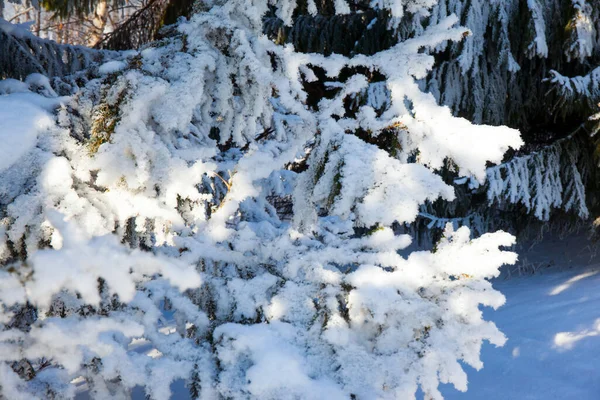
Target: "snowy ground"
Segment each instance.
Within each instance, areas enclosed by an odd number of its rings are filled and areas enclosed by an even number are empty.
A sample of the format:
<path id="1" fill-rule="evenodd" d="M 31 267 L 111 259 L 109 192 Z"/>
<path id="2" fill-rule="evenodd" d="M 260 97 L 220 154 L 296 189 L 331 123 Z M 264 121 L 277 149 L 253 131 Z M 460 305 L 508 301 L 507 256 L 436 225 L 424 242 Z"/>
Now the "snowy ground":
<path id="1" fill-rule="evenodd" d="M 469 390 L 465 393 L 458 392 L 449 386 L 444 388 L 443 392 L 446 399 L 545 399 L 600 399 L 600 261 L 583 238 L 574 238 L 567 240 L 550 240 L 531 250 L 521 254 L 521 259 L 528 258 L 530 263 L 535 262 L 538 269 L 535 275 L 499 279 L 494 285 L 508 298 L 506 304 L 497 311 L 485 310 L 486 319 L 492 319 L 508 337 L 508 341 L 502 349 L 486 344 L 482 350 L 483 369 L 479 372 L 467 367 L 469 375 Z"/>

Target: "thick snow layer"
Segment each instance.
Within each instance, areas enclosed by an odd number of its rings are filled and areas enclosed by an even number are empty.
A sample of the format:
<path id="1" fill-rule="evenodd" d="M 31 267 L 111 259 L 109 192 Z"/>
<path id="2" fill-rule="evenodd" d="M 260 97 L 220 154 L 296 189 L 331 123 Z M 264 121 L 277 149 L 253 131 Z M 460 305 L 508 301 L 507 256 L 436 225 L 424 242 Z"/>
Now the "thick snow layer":
<path id="1" fill-rule="evenodd" d="M 99 67 L 99 72 L 102 74 L 108 74 L 117 72 L 122 70 L 126 67 L 126 63 L 122 61 L 112 60 L 114 61 L 110 61 L 103 64 Z"/>
<path id="2" fill-rule="evenodd" d="M 466 393 L 460 393 L 447 385 L 441 390 L 446 399 L 499 399 L 600 399 L 600 381 L 598 377 L 600 342 L 600 264 L 593 263 L 593 254 L 585 250 L 589 265 L 582 267 L 579 260 L 569 260 L 581 250 L 571 245 L 568 252 L 565 241 L 555 241 L 544 245 L 537 252 L 546 252 L 562 258 L 552 268 L 538 269 L 536 275 L 518 277 L 494 283 L 495 288 L 503 293 L 507 299 L 506 304 L 496 311 L 484 310 L 484 317 L 493 319 L 509 339 L 503 348 L 496 348 L 486 343 L 482 348 L 483 369 L 478 372 L 468 369 L 469 389 Z M 545 256 L 544 265 L 552 264 L 552 257 Z M 542 263 L 541 256 L 534 257 Z"/>
<path id="3" fill-rule="evenodd" d="M 53 121 L 48 113 L 42 108 L 40 104 L 33 101 L 27 101 L 20 96 L 18 96 L 23 94 L 13 94 L 15 95 L 0 96 L 0 144 L 0 171 L 4 171 L 35 146 L 38 134 L 53 124 Z M 40 96 L 39 96 L 40 99 L 49 100 Z"/>

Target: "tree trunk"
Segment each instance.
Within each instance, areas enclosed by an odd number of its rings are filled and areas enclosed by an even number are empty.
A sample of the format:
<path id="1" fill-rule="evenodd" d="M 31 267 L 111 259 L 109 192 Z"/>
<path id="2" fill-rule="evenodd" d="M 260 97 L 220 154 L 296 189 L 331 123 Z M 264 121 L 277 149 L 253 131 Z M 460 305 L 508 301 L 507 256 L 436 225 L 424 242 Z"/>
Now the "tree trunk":
<path id="1" fill-rule="evenodd" d="M 97 4 L 92 22 L 93 28 L 91 31 L 90 37 L 88 43 L 89 47 L 93 47 L 102 40 L 106 23 L 108 11 L 108 8 L 106 0 L 102 0 Z"/>
<path id="2" fill-rule="evenodd" d="M 38 5 L 36 12 L 37 13 L 36 17 L 35 26 L 35 35 L 39 37 L 40 37 L 41 22 L 42 16 L 42 7 Z"/>

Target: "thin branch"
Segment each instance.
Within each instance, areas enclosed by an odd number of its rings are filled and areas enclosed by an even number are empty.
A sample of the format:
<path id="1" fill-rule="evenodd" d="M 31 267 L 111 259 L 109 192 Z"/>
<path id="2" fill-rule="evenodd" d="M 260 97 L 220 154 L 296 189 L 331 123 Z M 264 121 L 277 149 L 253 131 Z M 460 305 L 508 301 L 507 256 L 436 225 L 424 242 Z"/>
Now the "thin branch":
<path id="1" fill-rule="evenodd" d="M 30 11 L 34 10 L 34 7 L 30 7 L 16 14 L 9 20 L 6 22 L 11 22 L 22 15 L 28 13 Z"/>

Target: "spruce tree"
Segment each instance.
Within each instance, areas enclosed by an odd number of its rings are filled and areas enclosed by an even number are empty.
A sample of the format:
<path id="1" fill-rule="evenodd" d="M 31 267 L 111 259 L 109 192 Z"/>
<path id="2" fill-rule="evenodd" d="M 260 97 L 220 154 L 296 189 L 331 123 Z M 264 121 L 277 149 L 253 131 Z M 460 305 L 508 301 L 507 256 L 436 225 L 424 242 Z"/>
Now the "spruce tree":
<path id="1" fill-rule="evenodd" d="M 23 82 L 1 81 L 0 118 L 19 115 L 14 129 L 22 140 L 0 157 L 0 346 L 0 393 L 7 398 L 73 398 L 79 381 L 92 398 L 124 397 L 140 385 L 150 398 L 169 399 L 171 382 L 183 379 L 198 398 L 413 398 L 419 389 L 429 398 L 440 398 L 438 383 L 451 383 L 459 390 L 467 390 L 467 377 L 460 362 L 481 369 L 479 351 L 484 339 L 501 346 L 506 339 L 492 322 L 483 320 L 479 305 L 499 307 L 505 299 L 486 280 L 497 275 L 499 266 L 516 261 L 516 254 L 499 248 L 514 244 L 514 237 L 500 231 L 472 238 L 469 229 L 447 226 L 434 251 L 407 252 L 412 238 L 397 231 L 400 224 L 414 222 L 425 202 L 452 201 L 457 194 L 439 171 L 449 171 L 474 185 L 486 182 L 488 163 L 501 163 L 506 151 L 523 145 L 516 129 L 478 125 L 456 116 L 431 93 L 435 60 L 459 48 L 472 49 L 468 30 L 460 25 L 462 15 L 445 15 L 432 1 L 334 2 L 252 1 L 213 1 L 188 21 L 181 21 L 168 36 L 138 51 L 109 53 L 111 59 L 86 69 L 85 78 L 50 80 L 37 73 Z M 387 40 L 346 54 L 303 52 L 262 34 L 269 17 L 277 17 L 290 30 L 307 14 L 320 13 L 343 20 L 385 16 L 385 28 L 369 21 L 364 31 L 375 29 Z M 420 22 L 404 35 L 407 17 Z M 14 131 L 0 130 L 8 142 Z"/>

